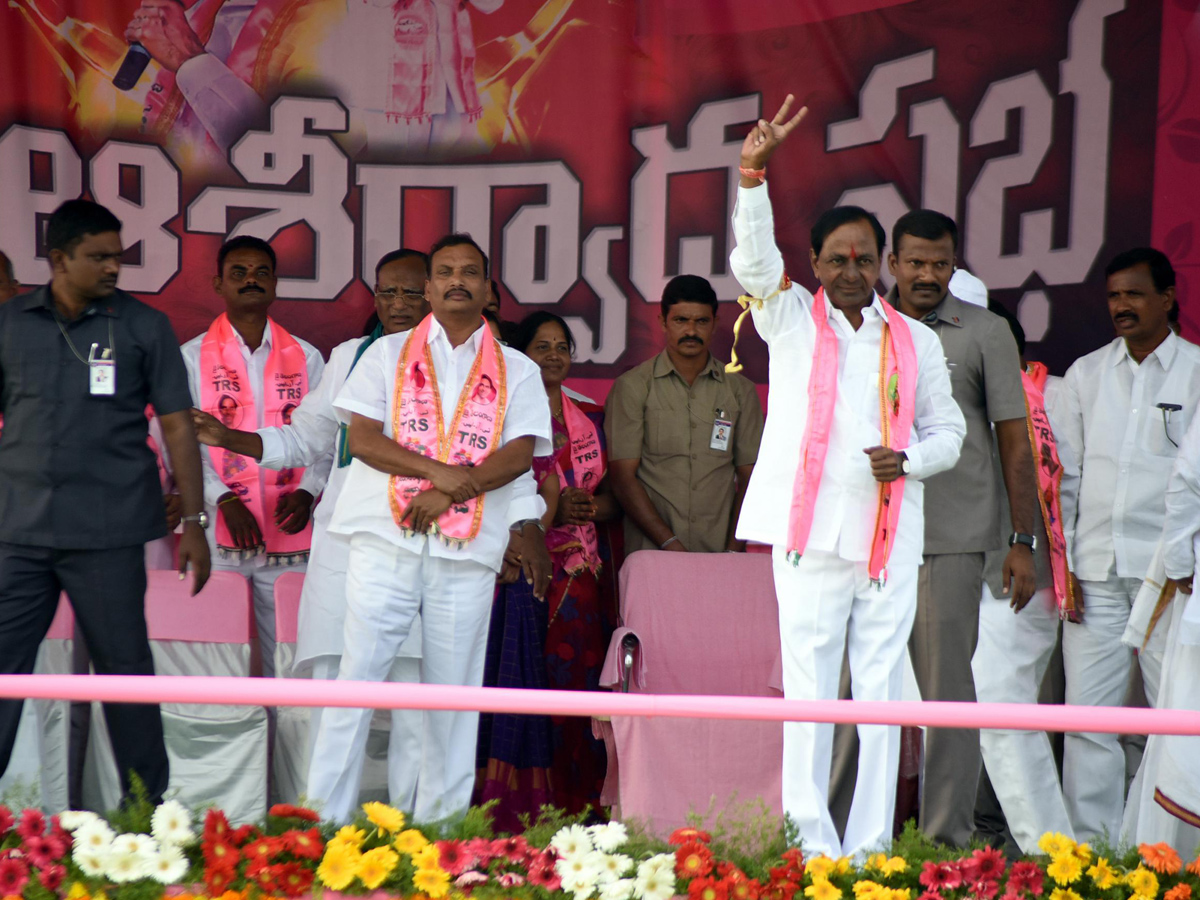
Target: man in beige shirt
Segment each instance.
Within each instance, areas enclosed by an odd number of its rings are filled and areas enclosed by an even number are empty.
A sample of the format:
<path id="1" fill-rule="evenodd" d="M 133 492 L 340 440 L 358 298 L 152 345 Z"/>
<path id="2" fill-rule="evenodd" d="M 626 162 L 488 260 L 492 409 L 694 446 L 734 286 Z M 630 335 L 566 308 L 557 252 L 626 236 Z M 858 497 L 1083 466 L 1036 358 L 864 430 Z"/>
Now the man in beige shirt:
<path id="1" fill-rule="evenodd" d="M 718 301 L 710 283 L 700 276 L 682 275 L 671 280 L 664 289 L 660 320 L 667 344 L 664 351 L 621 376 L 614 383 L 607 400 L 605 424 L 614 492 L 625 512 L 625 552 L 658 548 L 678 552 L 743 551 L 745 544 L 735 539 L 734 528 L 759 448 L 764 419 L 754 384 L 741 375 L 725 373 L 724 364 L 712 356 L 708 349 L 717 320 Z"/>

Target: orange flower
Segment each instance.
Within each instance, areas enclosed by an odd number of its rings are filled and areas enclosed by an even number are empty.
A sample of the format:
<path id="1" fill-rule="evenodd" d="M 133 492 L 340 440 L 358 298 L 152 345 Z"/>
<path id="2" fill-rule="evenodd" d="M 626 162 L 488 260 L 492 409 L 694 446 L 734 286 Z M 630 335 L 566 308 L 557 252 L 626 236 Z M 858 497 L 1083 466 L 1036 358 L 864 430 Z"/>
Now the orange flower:
<path id="1" fill-rule="evenodd" d="M 1190 900 L 1192 892 L 1190 886 L 1185 883 L 1179 883 L 1164 894 L 1164 900 Z"/>
<path id="2" fill-rule="evenodd" d="M 695 878 L 708 875 L 712 870 L 712 853 L 706 845 L 697 841 L 691 841 L 680 846 L 675 853 L 676 861 L 676 872 L 680 878 Z"/>
<path id="3" fill-rule="evenodd" d="M 1164 842 L 1154 844 L 1139 844 L 1138 849 L 1147 866 L 1160 874 L 1176 874 L 1182 867 L 1182 861 L 1177 852 Z"/>
<path id="4" fill-rule="evenodd" d="M 1194 875 L 1200 876 L 1200 855 L 1194 860 L 1187 865 L 1187 872 Z"/>
<path id="5" fill-rule="evenodd" d="M 706 844 L 711 843 L 711 835 L 704 831 L 690 827 L 686 827 L 675 830 L 668 839 L 669 844 L 677 846 L 691 842 L 698 842 Z"/>

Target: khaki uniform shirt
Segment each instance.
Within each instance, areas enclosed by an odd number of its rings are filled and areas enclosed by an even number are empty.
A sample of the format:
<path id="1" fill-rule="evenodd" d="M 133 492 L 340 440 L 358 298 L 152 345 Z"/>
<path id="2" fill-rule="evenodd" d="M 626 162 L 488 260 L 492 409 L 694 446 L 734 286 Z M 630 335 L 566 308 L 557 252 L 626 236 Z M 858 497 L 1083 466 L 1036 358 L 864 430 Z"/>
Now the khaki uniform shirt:
<path id="1" fill-rule="evenodd" d="M 710 355 L 709 362 L 691 386 L 679 375 L 665 350 L 616 379 L 607 399 L 605 425 L 610 459 L 640 459 L 637 476 L 662 519 L 690 552 L 722 552 L 727 546 L 736 491 L 735 468 L 755 463 L 765 420 L 754 384 L 741 375 L 727 374 L 722 363 Z M 625 552 L 658 548 L 627 515 L 625 522 Z M 733 422 L 727 450 L 711 449 L 715 421 L 718 417 Z"/>
<path id="2" fill-rule="evenodd" d="M 997 470 L 991 423 L 1027 417 L 1017 345 L 1008 325 L 1001 317 L 948 293 L 940 305 L 920 320 L 938 334 L 949 367 L 953 396 L 965 418 L 967 429 L 959 459 L 954 468 L 925 480 L 925 555 L 982 552 L 1006 548 L 1012 521 L 1001 519 L 999 492 L 1004 490 L 1002 478 L 997 486 Z M 894 307 L 898 301 L 895 287 L 886 298 Z"/>

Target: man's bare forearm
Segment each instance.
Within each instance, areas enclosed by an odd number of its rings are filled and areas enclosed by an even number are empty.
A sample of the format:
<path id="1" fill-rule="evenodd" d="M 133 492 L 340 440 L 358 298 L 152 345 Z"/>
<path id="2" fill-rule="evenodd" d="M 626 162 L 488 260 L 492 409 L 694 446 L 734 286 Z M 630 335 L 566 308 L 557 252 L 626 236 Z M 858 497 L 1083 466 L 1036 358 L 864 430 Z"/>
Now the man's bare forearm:
<path id="1" fill-rule="evenodd" d="M 1033 535 L 1035 526 L 1035 509 L 1037 505 L 1036 472 L 1025 419 L 1013 419 L 995 423 L 1000 460 L 1010 507 L 1013 532 Z"/>
<path id="2" fill-rule="evenodd" d="M 654 544 L 660 547 L 672 538 L 676 536 L 658 513 L 648 494 L 636 475 L 637 466 L 640 461 L 634 460 L 621 460 L 611 462 L 609 475 L 614 495 L 625 513 Z M 630 467 L 621 463 L 634 463 Z"/>
<path id="3" fill-rule="evenodd" d="M 522 437 L 510 441 L 498 450 L 494 452 L 471 471 L 483 492 L 492 491 L 513 481 L 532 467 L 533 451 L 535 439 L 531 437 Z"/>
<path id="4" fill-rule="evenodd" d="M 407 450 L 382 433 L 382 423 L 356 414 L 352 419 L 348 434 L 348 448 L 351 454 L 369 466 L 386 474 L 431 479 L 434 469 L 441 464 L 420 454 Z"/>
<path id="5" fill-rule="evenodd" d="M 163 438 L 172 463 L 174 477 L 180 498 L 182 516 L 195 516 L 204 509 L 202 466 L 199 447 L 192 423 L 190 409 L 159 416 L 162 428 Z"/>

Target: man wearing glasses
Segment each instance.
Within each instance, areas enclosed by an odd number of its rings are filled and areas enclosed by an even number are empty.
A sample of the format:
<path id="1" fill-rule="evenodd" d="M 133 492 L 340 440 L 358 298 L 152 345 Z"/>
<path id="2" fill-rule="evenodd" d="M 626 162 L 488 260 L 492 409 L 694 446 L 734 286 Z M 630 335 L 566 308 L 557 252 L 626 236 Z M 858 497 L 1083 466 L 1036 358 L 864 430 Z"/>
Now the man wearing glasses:
<path id="1" fill-rule="evenodd" d="M 1062 390 L 1060 445 L 1067 444 L 1080 464 L 1077 473 L 1064 461 L 1066 480 L 1078 478 L 1078 493 L 1063 489 L 1064 534 L 1071 552 L 1072 570 L 1082 589 L 1082 622 L 1064 624 L 1063 644 L 1067 704 L 1115 706 L 1123 703 L 1132 668 L 1134 651 L 1122 642 L 1133 600 L 1149 568 L 1163 528 L 1167 485 L 1178 449 L 1200 399 L 1200 349 L 1173 334 L 1169 318 L 1175 303 L 1175 272 L 1165 254 L 1153 248 L 1138 248 L 1120 254 L 1106 267 L 1108 311 L 1118 336 L 1112 343 L 1077 360 L 1066 373 Z M 1117 735 L 1066 734 L 1063 781 L 1064 795 L 1076 839 L 1083 841 L 1120 833 L 1125 792 L 1125 757 Z M 1162 653 L 1150 647 L 1137 654 L 1146 693 L 1151 706 L 1157 701 Z"/>

